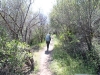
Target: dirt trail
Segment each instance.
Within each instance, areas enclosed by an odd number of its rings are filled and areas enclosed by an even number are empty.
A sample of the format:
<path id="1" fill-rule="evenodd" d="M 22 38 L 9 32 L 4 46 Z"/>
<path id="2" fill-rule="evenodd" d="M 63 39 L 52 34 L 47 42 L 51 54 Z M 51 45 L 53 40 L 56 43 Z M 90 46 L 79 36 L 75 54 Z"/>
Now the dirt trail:
<path id="1" fill-rule="evenodd" d="M 39 53 L 40 55 L 40 60 L 39 58 L 40 63 L 39 68 L 39 72 L 36 74 L 34 75 L 52 75 L 52 74 L 49 68 L 50 63 L 51 59 L 51 54 L 54 46 L 53 41 L 53 39 L 52 39 L 49 46 L 49 51 L 47 53 L 46 49 L 47 51 L 46 45 L 42 50 L 41 49 Z M 31 75 L 33 75 L 32 73 Z"/>

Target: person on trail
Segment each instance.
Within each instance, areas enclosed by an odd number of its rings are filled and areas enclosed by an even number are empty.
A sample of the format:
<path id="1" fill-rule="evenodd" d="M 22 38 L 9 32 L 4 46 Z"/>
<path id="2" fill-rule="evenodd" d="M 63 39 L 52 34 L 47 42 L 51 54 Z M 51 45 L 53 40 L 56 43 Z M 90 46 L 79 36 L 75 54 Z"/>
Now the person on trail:
<path id="1" fill-rule="evenodd" d="M 48 52 L 50 41 L 51 41 L 51 37 L 49 33 L 48 33 L 45 38 L 47 46 L 47 50 Z"/>

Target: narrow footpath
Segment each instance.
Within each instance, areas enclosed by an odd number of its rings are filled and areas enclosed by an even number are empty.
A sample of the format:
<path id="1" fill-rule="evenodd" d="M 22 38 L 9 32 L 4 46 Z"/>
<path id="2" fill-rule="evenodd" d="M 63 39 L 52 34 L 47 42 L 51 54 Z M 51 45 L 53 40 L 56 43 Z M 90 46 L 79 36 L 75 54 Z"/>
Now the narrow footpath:
<path id="1" fill-rule="evenodd" d="M 45 46 L 42 50 L 41 49 L 39 53 L 40 55 L 40 56 L 39 62 L 40 60 L 39 64 L 40 62 L 39 69 L 39 70 L 37 74 L 34 75 L 52 75 L 52 73 L 49 68 L 50 64 L 50 61 L 52 61 L 51 56 L 52 51 L 54 47 L 53 39 L 52 39 L 49 46 L 49 51 L 47 53 L 46 49 L 47 51 L 46 44 Z M 29 75 L 33 75 L 35 74 L 31 74 Z"/>

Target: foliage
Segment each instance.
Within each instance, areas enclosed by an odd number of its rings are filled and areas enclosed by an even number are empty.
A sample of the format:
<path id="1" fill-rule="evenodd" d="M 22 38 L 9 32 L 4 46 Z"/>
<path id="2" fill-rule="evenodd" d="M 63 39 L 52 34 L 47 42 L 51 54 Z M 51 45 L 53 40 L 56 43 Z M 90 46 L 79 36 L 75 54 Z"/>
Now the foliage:
<path id="1" fill-rule="evenodd" d="M 96 47 L 93 40 L 95 37 L 96 41 L 99 37 L 99 28 L 98 24 L 100 24 L 100 17 L 98 17 L 96 16 L 100 14 L 98 13 L 100 10 L 97 8 L 100 8 L 100 2 L 99 0 L 95 1 L 97 0 L 57 0 L 57 4 L 54 6 L 53 10 L 50 15 L 51 25 L 55 30 L 58 34 L 59 35 L 58 38 L 60 39 L 61 43 L 61 48 L 60 48 L 62 52 L 59 53 L 61 53 L 61 54 L 57 53 L 57 57 L 55 54 L 55 60 L 56 58 L 56 57 L 60 58 L 60 55 L 62 54 L 62 60 L 65 56 L 67 58 L 66 56 L 70 56 L 71 57 L 65 60 L 71 59 L 79 60 L 80 60 L 84 66 L 82 68 L 88 70 L 84 73 L 96 73 L 98 67 L 100 63 L 99 64 L 100 60 L 99 50 L 97 50 L 98 44 L 96 44 Z M 63 51 L 64 52 L 66 53 L 64 57 L 62 53 Z M 80 64 L 80 62 L 77 62 L 77 64 Z M 84 71 L 84 70 L 80 72 L 83 73 Z M 98 43 L 97 41 L 94 42 Z M 62 61 L 64 62 L 65 61 L 61 60 Z M 81 69 L 79 71 L 83 69 L 79 68 Z M 57 28 L 58 26 L 58 30 Z M 61 62 L 60 64 L 62 64 Z M 61 66 L 60 68 L 62 68 Z M 64 75 L 63 73 L 62 75 Z"/>
<path id="2" fill-rule="evenodd" d="M 26 57 L 31 57 L 32 59 L 32 54 L 28 54 L 30 53 L 25 50 L 26 49 L 30 48 L 28 47 L 30 46 L 25 43 L 21 42 L 20 42 L 17 40 L 9 40 L 9 38 L 8 38 L 4 29 L 0 29 L 0 31 L 2 34 L 1 35 L 3 36 L 0 36 L 0 67 L 3 72 L 7 74 L 21 74 L 22 72 L 22 67 L 24 66 Z"/>
<path id="3" fill-rule="evenodd" d="M 32 45 L 36 45 L 43 42 L 45 39 L 46 30 L 45 27 L 44 29 L 45 25 L 41 26 L 39 26 L 34 29 L 35 31 L 33 33 L 32 39 L 31 39 L 29 44 L 32 46 Z"/>
<path id="4" fill-rule="evenodd" d="M 64 52 L 66 51 L 62 49 L 61 46 L 56 46 L 53 51 L 52 58 L 53 56 L 53 60 L 51 64 L 51 68 L 52 70 L 55 74 L 56 75 L 68 75 L 83 74 L 95 74 L 95 67 L 97 67 L 93 64 L 92 63 L 96 63 L 92 60 L 91 62 L 93 62 L 91 63 L 89 62 L 87 60 L 88 64 L 87 63 L 83 63 L 85 62 L 78 57 L 76 58 L 71 57 L 68 53 Z"/>
<path id="5" fill-rule="evenodd" d="M 7 28 L 7 31 L 10 33 L 8 34 L 10 38 L 14 39 L 18 39 L 16 40 L 20 39 L 20 41 L 23 41 L 29 43 L 32 38 L 31 38 L 32 36 L 33 31 L 34 33 L 35 27 L 36 26 L 38 27 L 40 25 L 45 25 L 46 21 L 46 15 L 45 17 L 42 13 L 38 12 L 35 12 L 33 8 L 32 9 L 33 5 L 33 2 L 35 1 L 31 0 L 19 0 L 21 1 L 17 0 L 12 0 L 6 1 L 8 0 L 2 0 L 4 1 L 0 1 L 1 3 L 0 8 L 1 6 L 0 15 L 0 20 L 3 27 L 4 24 L 4 28 Z"/>

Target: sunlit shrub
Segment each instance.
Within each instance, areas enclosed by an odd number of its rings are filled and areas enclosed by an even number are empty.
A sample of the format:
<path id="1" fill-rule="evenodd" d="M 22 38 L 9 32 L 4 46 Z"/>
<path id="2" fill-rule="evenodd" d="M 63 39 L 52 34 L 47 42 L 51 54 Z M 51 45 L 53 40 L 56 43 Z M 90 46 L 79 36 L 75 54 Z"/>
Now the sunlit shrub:
<path id="1" fill-rule="evenodd" d="M 10 40 L 6 34 L 5 30 L 1 29 L 0 32 L 1 32 L 0 36 L 1 34 L 0 39 L 0 66 L 1 70 L 7 74 L 7 75 L 14 74 L 12 75 L 17 74 L 22 74 L 22 67 L 24 66 L 26 59 L 25 61 L 26 57 L 31 57 L 32 59 L 32 54 L 27 51 L 28 48 L 29 50 L 29 45 L 28 45 L 25 43 L 21 42 L 17 40 Z M 5 69 L 7 70 L 4 70 Z"/>

